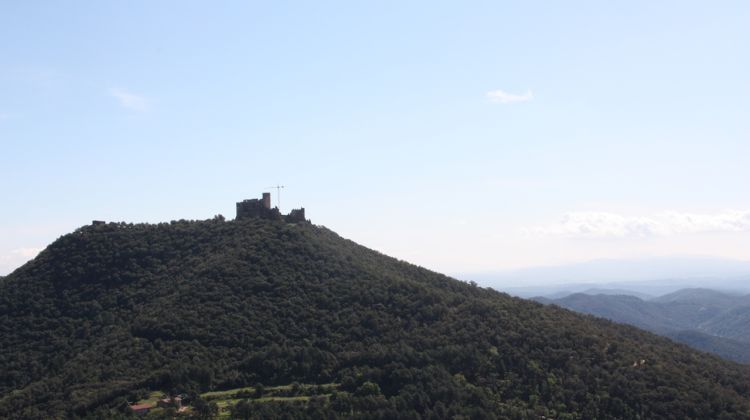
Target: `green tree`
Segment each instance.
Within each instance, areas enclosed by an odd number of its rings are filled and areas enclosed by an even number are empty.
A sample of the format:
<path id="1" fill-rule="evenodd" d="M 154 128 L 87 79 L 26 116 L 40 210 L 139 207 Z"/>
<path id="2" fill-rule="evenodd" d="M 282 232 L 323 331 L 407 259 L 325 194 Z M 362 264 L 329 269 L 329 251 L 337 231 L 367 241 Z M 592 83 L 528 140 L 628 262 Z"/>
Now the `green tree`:
<path id="1" fill-rule="evenodd" d="M 232 418 L 245 420 L 249 420 L 253 414 L 252 405 L 247 399 L 239 400 L 234 406 L 232 406 L 230 410 Z"/>

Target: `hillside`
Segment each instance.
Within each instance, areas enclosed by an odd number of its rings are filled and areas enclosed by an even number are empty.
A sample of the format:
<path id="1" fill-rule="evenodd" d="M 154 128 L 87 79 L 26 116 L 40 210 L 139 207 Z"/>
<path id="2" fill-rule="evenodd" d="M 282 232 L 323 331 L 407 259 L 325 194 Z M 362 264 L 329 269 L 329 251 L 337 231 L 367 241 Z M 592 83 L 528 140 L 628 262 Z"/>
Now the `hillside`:
<path id="1" fill-rule="evenodd" d="M 687 303 L 710 307 L 718 307 L 733 306 L 746 300 L 741 296 L 737 295 L 732 295 L 711 289 L 701 288 L 686 288 L 664 295 L 649 299 L 653 302 L 658 303 Z"/>
<path id="2" fill-rule="evenodd" d="M 558 299 L 537 300 L 546 304 L 553 303 L 560 306 L 580 312 L 587 313 L 657 332 L 669 330 L 678 326 L 661 312 L 659 307 L 634 296 L 618 295 L 592 295 L 577 293 Z"/>
<path id="3" fill-rule="evenodd" d="M 634 296 L 643 300 L 648 300 L 653 298 L 653 296 L 643 293 L 641 293 L 624 289 L 593 288 L 592 288 L 590 288 L 585 290 L 581 293 L 589 295 L 595 295 L 599 294 L 608 295 L 619 295 Z M 559 297 L 564 297 L 563 295 Z"/>
<path id="4" fill-rule="evenodd" d="M 57 240 L 34 259 L 5 278 L 0 287 L 0 366 L 0 418 L 117 417 L 129 413 L 128 402 L 143 400 L 160 392 L 191 395 L 196 414 L 210 397 L 230 395 L 220 402 L 253 418 L 272 418 L 284 413 L 287 418 L 533 418 L 580 419 L 672 418 L 677 419 L 750 418 L 750 369 L 704 354 L 635 328 L 520 299 L 452 279 L 364 248 L 322 227 L 256 219 L 229 222 L 219 219 L 201 222 L 175 222 L 155 225 L 111 224 L 84 227 Z"/>
<path id="5" fill-rule="evenodd" d="M 713 353 L 723 358 L 741 363 L 750 364 L 750 345 L 748 342 L 725 338 L 707 334 L 692 330 L 683 330 L 679 331 L 671 331 L 665 332 L 662 334 L 676 341 L 685 344 L 702 351 Z"/>
<path id="6" fill-rule="evenodd" d="M 729 359 L 750 364 L 750 300 L 748 296 L 734 295 L 713 290 L 696 288 L 681 290 L 645 301 L 633 296 L 575 294 L 558 299 L 534 299 L 545 304 L 554 304 L 577 311 L 632 325 L 667 336 L 701 350 L 708 351 Z"/>

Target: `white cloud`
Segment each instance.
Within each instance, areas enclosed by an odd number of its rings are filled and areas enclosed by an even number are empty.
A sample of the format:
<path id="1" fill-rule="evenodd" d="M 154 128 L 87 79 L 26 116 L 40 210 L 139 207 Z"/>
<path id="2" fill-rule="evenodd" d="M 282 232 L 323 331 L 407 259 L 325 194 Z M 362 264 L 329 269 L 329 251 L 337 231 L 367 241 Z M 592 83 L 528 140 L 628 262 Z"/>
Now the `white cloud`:
<path id="1" fill-rule="evenodd" d="M 506 104 L 529 101 L 533 99 L 533 92 L 530 90 L 523 94 L 515 94 L 506 92 L 502 90 L 494 90 L 486 93 L 486 97 L 490 102 Z"/>
<path id="2" fill-rule="evenodd" d="M 8 273 L 18 267 L 37 256 L 44 248 L 30 247 L 25 247 L 12 250 L 7 254 L 3 255 L 0 255 L 0 274 L 4 273 Z"/>
<path id="3" fill-rule="evenodd" d="M 11 251 L 11 254 L 19 256 L 25 258 L 31 259 L 37 256 L 44 248 L 28 247 L 29 248 L 21 248 Z"/>
<path id="4" fill-rule="evenodd" d="M 530 233 L 571 237 L 601 238 L 608 237 L 639 237 L 660 236 L 714 232 L 737 232 L 750 231 L 750 210 L 730 210 L 712 214 L 697 214 L 666 211 L 650 216 L 628 216 L 614 213 L 600 212 L 572 212 L 565 215 L 560 222 L 550 225 L 533 227 L 525 230 Z"/>
<path id="5" fill-rule="evenodd" d="M 109 92 L 119 103 L 122 107 L 132 110 L 142 112 L 148 111 L 151 106 L 149 99 L 143 95 L 134 93 L 118 88 L 110 88 Z"/>

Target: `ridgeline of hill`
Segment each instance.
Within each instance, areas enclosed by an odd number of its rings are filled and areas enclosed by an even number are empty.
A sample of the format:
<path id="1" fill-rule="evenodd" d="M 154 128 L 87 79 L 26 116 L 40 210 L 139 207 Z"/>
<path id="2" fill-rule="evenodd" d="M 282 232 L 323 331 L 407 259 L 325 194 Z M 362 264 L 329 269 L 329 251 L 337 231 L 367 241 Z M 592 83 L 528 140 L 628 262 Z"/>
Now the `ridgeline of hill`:
<path id="1" fill-rule="evenodd" d="M 347 418 L 430 419 L 463 418 L 648 419 L 737 419 L 750 418 L 750 368 L 721 360 L 641 330 L 477 287 L 383 255 L 342 238 L 322 227 L 256 219 L 228 222 L 219 219 L 200 222 L 175 222 L 155 225 L 109 224 L 82 228 L 55 241 L 36 258 L 6 277 L 0 286 L 0 367 L 0 418 L 127 417 L 127 401 L 136 401 L 155 391 L 193 395 L 252 386 L 254 391 L 297 383 L 300 390 L 320 388 L 320 396 L 288 402 L 260 393 L 258 399 L 241 402 L 248 418 Z"/>
<path id="2" fill-rule="evenodd" d="M 734 295 L 713 290 L 696 288 L 680 290 L 666 295 L 647 300 L 633 296 L 578 293 L 556 299 L 536 298 L 539 302 L 547 304 L 551 303 L 573 310 L 636 326 L 671 338 L 700 350 L 711 352 L 727 359 L 750 364 L 750 296 Z"/>

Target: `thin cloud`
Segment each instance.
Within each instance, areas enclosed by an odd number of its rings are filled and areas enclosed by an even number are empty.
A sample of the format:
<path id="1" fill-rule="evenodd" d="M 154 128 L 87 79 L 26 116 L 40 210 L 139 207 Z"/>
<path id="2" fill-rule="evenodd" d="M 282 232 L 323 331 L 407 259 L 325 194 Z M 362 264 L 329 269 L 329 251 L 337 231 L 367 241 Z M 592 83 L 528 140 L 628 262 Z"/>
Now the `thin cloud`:
<path id="1" fill-rule="evenodd" d="M 661 236 L 715 232 L 741 232 L 750 231 L 750 210 L 730 210 L 712 214 L 698 214 L 667 211 L 649 216 L 628 216 L 614 213 L 600 212 L 572 212 L 567 214 L 557 223 L 544 226 L 537 226 L 525 230 L 530 233 L 544 235 L 587 238 L 603 238 L 612 237 L 616 238 Z"/>
<path id="2" fill-rule="evenodd" d="M 144 112 L 149 110 L 151 106 L 150 101 L 145 95 L 138 94 L 119 88 L 111 88 L 109 91 L 110 95 L 114 97 L 122 107 L 133 111 Z"/>
<path id="3" fill-rule="evenodd" d="M 0 274 L 12 272 L 11 271 L 37 256 L 44 248 L 30 247 L 25 247 L 12 250 L 7 254 L 3 255 L 0 255 Z"/>
<path id="4" fill-rule="evenodd" d="M 26 258 L 30 259 L 36 257 L 44 248 L 32 247 L 28 247 L 26 248 L 22 248 L 14 249 L 11 254 L 22 257 L 22 258 Z"/>
<path id="5" fill-rule="evenodd" d="M 530 90 L 523 94 L 515 94 L 503 91 L 504 90 L 494 90 L 486 93 L 486 97 L 490 102 L 497 103 L 506 104 L 531 101 L 533 98 L 533 92 Z"/>

